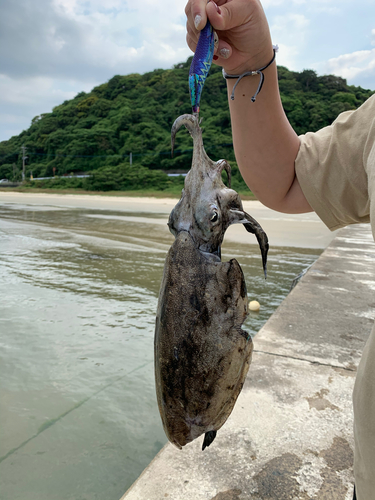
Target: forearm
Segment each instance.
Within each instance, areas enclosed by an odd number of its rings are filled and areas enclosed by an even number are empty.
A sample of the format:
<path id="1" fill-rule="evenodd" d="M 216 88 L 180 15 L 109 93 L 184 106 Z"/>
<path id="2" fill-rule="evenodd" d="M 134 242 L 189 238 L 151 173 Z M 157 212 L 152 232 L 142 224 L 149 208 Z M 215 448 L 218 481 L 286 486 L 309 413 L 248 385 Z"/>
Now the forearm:
<path id="1" fill-rule="evenodd" d="M 229 99 L 236 80 L 227 80 L 229 103 L 231 116 L 234 147 L 237 161 L 243 178 L 254 194 L 263 204 L 275 210 L 288 213 L 300 213 L 312 211 L 302 192 L 295 174 L 294 164 L 299 148 L 299 139 L 286 118 L 281 102 L 278 86 L 276 63 L 272 63 L 264 72 L 265 79 L 262 89 L 255 102 L 251 102 L 251 97 L 255 94 L 259 81 L 259 76 L 248 76 L 243 78 L 236 87 L 234 100 Z M 269 61 L 273 51 L 269 50 Z M 259 62 L 260 68 L 263 64 Z"/>
<path id="2" fill-rule="evenodd" d="M 281 103 L 278 86 L 276 62 L 263 71 L 265 79 L 262 90 L 254 103 L 250 98 L 255 94 L 259 81 L 259 76 L 248 76 L 241 79 L 236 88 L 234 102 L 229 98 L 235 153 L 243 178 L 260 201 L 269 207 L 282 212 L 297 213 L 312 211 L 299 185 L 295 172 L 295 161 L 299 148 L 299 140 L 286 118 Z M 205 0 L 189 0 L 185 11 L 187 15 L 187 41 L 191 49 L 195 51 L 198 35 L 197 28 L 202 29 L 208 17 L 219 38 L 219 43 L 215 57 L 216 62 L 230 74 L 241 74 L 245 71 L 256 70 L 266 65 L 272 58 L 273 54 L 271 38 L 267 21 L 260 0 L 216 0 L 216 4 Z M 229 97 L 237 80 L 229 79 L 227 82 Z"/>

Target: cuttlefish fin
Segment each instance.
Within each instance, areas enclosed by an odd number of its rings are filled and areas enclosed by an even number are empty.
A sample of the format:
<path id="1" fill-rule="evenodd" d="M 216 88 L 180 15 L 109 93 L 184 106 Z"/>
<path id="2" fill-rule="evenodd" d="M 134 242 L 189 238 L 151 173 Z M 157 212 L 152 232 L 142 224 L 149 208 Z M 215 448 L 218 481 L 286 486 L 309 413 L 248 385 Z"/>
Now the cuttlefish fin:
<path id="1" fill-rule="evenodd" d="M 265 278 L 267 278 L 267 256 L 269 248 L 268 238 L 266 234 L 258 222 L 252 217 L 244 211 L 230 209 L 232 217 L 231 223 L 242 223 L 247 231 L 255 235 L 257 239 L 261 252 L 262 257 L 262 261 Z"/>
<path id="2" fill-rule="evenodd" d="M 212 443 L 216 437 L 217 431 L 213 430 L 205 433 L 205 435 L 202 447 L 202 451 Z"/>

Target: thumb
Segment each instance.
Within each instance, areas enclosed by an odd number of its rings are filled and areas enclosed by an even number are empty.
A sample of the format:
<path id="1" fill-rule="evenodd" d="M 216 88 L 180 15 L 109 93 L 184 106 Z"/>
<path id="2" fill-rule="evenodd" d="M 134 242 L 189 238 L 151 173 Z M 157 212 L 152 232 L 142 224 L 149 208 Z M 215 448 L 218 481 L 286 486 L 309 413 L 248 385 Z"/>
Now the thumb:
<path id="1" fill-rule="evenodd" d="M 234 0 L 230 1 L 224 0 L 217 0 L 216 4 L 213 0 L 208 3 L 206 8 L 207 14 L 214 29 L 218 31 L 224 31 L 239 27 L 247 23 L 252 20 L 256 8 L 260 6 L 259 2 L 256 0 Z"/>

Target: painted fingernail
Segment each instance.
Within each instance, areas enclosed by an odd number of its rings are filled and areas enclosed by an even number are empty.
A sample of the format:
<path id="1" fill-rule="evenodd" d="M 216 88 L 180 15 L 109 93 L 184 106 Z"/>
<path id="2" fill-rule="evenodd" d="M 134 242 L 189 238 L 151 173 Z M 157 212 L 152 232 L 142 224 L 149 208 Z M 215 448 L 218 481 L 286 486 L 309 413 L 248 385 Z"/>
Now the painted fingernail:
<path id="1" fill-rule="evenodd" d="M 216 55 L 214 55 L 213 58 L 214 60 L 218 60 L 216 59 L 220 58 Z"/>
<path id="2" fill-rule="evenodd" d="M 197 14 L 195 17 L 194 22 L 195 28 L 198 29 L 198 27 L 202 19 L 201 15 Z"/>
<path id="3" fill-rule="evenodd" d="M 219 39 L 217 34 L 215 30 L 213 33 L 214 33 L 214 44 L 215 48 L 218 48 L 219 43 Z"/>
<path id="4" fill-rule="evenodd" d="M 228 48 L 224 48 L 220 49 L 219 53 L 222 58 L 227 59 L 229 57 L 230 51 Z"/>

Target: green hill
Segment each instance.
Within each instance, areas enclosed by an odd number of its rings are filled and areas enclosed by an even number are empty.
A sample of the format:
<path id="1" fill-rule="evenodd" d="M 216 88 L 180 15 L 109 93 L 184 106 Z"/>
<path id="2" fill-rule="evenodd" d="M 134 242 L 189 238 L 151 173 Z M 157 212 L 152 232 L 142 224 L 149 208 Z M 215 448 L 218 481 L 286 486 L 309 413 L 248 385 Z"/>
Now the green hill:
<path id="1" fill-rule="evenodd" d="M 76 97 L 33 119 L 30 127 L 19 135 L 0 143 L 0 178 L 20 179 L 22 166 L 21 145 L 27 146 L 27 159 L 26 176 L 43 177 L 56 175 L 60 178 L 53 181 L 56 187 L 71 184 L 77 187 L 100 190 L 121 189 L 138 189 L 153 186 L 159 189 L 166 189 L 172 184 L 182 184 L 182 179 L 173 180 L 161 171 L 185 171 L 190 168 L 192 147 L 192 140 L 187 133 L 180 132 L 177 137 L 175 158 L 170 158 L 170 131 L 173 121 L 181 114 L 191 112 L 188 89 L 188 73 L 191 61 L 191 57 L 185 62 L 169 70 L 156 70 L 142 75 L 134 74 L 124 76 L 116 75 L 106 83 L 94 88 L 90 93 L 81 92 Z M 279 66 L 279 82 L 283 105 L 289 119 L 298 134 L 316 130 L 331 123 L 340 112 L 358 107 L 371 95 L 372 91 L 348 85 L 344 79 L 331 75 L 318 77 L 314 71 L 293 72 Z M 212 159 L 225 158 L 233 163 L 234 159 L 226 87 L 220 68 L 213 66 L 205 83 L 200 114 L 203 118 L 204 139 L 207 152 Z M 61 175 L 73 173 L 93 172 L 91 179 L 61 180 Z M 237 189 L 244 185 L 234 164 L 234 184 Z M 133 156 L 130 166 L 130 152 Z"/>

